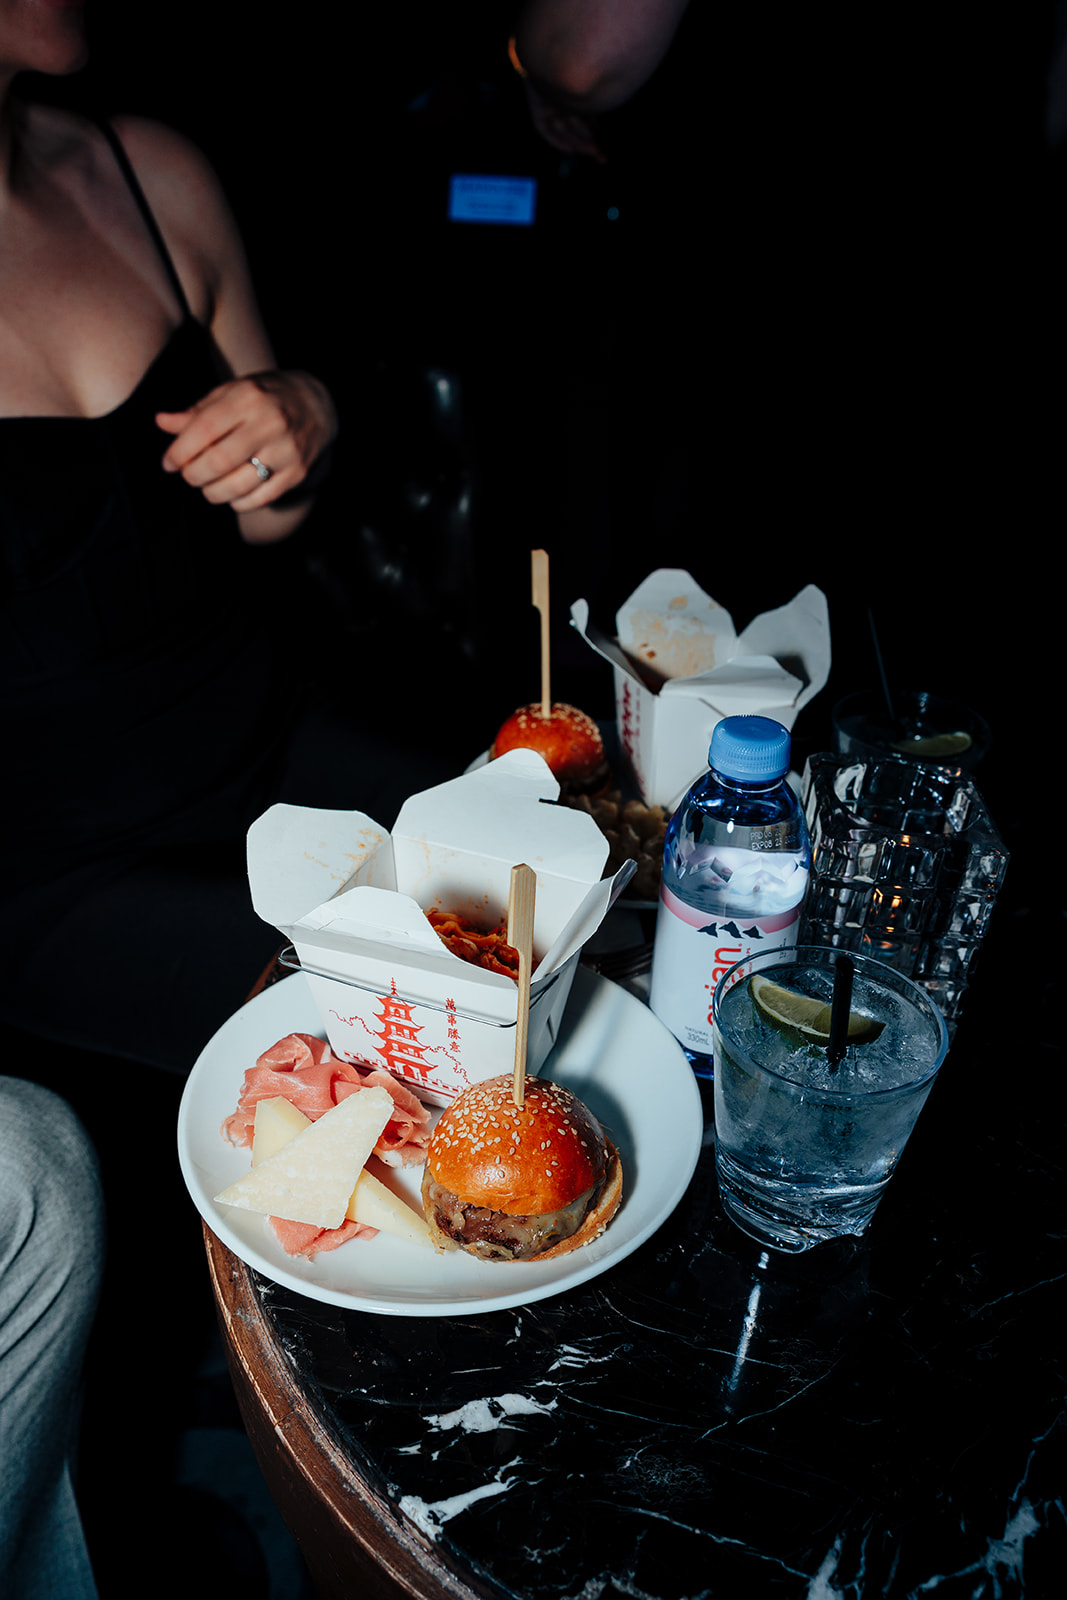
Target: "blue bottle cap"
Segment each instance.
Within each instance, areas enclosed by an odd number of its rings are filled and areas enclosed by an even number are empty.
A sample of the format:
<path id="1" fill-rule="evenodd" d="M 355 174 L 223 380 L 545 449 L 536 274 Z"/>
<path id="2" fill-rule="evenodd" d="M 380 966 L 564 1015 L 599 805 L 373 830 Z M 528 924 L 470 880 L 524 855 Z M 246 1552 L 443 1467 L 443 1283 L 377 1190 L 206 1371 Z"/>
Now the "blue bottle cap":
<path id="1" fill-rule="evenodd" d="M 722 719 L 714 728 L 709 751 L 709 765 L 725 777 L 748 782 L 769 782 L 781 777 L 788 771 L 791 744 L 789 731 L 777 721 L 757 715 L 737 715 Z"/>

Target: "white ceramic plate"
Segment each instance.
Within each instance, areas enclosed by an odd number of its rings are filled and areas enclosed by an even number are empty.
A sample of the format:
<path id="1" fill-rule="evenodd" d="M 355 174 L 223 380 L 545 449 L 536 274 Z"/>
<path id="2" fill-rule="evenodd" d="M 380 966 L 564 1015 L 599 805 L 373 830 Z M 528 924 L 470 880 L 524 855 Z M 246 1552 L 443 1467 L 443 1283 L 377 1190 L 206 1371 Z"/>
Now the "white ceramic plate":
<path id="1" fill-rule="evenodd" d="M 542 1073 L 573 1089 L 601 1121 L 619 1150 L 624 1169 L 625 1199 L 609 1228 L 594 1243 L 549 1262 L 486 1263 L 459 1251 L 441 1255 L 381 1232 L 372 1240 L 353 1240 L 308 1262 L 285 1254 L 264 1217 L 214 1203 L 214 1197 L 249 1168 L 250 1151 L 231 1147 L 221 1136 L 221 1123 L 236 1107 L 245 1071 L 264 1050 L 292 1031 L 324 1036 L 319 1014 L 301 973 L 274 984 L 230 1018 L 204 1048 L 188 1080 L 179 1113 L 178 1144 L 183 1178 L 202 1217 L 225 1245 L 257 1272 L 315 1300 L 382 1314 L 424 1316 L 479 1313 L 534 1302 L 596 1277 L 637 1249 L 667 1220 L 688 1186 L 700 1154 L 703 1113 L 696 1081 L 681 1048 L 652 1012 L 623 988 L 578 967 L 560 1038 Z M 417 1210 L 422 1168 L 396 1174 Z"/>

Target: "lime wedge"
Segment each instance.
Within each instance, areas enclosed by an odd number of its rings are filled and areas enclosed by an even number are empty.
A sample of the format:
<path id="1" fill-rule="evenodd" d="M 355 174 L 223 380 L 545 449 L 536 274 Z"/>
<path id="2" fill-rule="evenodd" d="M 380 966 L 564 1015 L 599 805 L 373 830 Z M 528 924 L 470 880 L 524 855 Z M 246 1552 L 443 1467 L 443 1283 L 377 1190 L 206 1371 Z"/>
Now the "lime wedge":
<path id="1" fill-rule="evenodd" d="M 753 975 L 749 980 L 749 989 L 757 1009 L 764 1020 L 777 1030 L 790 1032 L 809 1042 L 824 1044 L 829 1040 L 831 1008 L 828 1003 L 784 987 L 760 975 Z M 883 1031 L 884 1023 L 852 1011 L 849 1018 L 848 1039 L 849 1043 L 859 1043 L 876 1038 Z"/>
<path id="2" fill-rule="evenodd" d="M 969 749 L 972 743 L 971 735 L 963 731 L 949 733 L 920 738 L 903 740 L 892 743 L 891 749 L 896 752 L 923 759 L 940 759 L 958 755 Z"/>

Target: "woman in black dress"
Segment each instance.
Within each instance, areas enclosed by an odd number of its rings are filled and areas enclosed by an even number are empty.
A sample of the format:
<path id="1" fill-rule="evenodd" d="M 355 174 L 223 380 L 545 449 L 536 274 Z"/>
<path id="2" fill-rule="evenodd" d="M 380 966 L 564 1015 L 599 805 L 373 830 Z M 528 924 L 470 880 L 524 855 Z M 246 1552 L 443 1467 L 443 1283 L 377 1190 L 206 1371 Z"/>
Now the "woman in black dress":
<path id="1" fill-rule="evenodd" d="M 181 135 L 139 117 L 103 122 L 18 98 L 19 72 L 71 73 L 86 53 L 80 5 L 0 0 L 0 468 L 2 735 L 7 769 L 0 802 L 0 919 L 5 986 L 0 1022 L 53 1041 L 186 1073 L 214 1029 L 241 1003 L 280 941 L 252 912 L 244 870 L 244 831 L 278 797 L 364 810 L 388 827 L 398 802 L 427 776 L 353 728 L 341 744 L 314 750 L 294 775 L 294 741 L 302 734 L 299 663 L 315 650 L 269 578 L 271 546 L 299 528 L 337 425 L 326 387 L 308 373 L 277 370 L 234 221 L 209 164 Z M 336 780 L 302 793 L 298 773 Z"/>

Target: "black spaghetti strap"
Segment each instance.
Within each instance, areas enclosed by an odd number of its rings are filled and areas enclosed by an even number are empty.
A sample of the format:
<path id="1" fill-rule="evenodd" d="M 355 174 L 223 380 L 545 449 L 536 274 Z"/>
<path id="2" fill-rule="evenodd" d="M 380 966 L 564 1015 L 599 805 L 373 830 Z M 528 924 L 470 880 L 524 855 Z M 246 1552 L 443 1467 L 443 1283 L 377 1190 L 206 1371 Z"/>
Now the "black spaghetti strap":
<path id="1" fill-rule="evenodd" d="M 96 123 L 107 140 L 158 251 L 173 287 L 185 318 L 191 318 L 192 314 L 185 292 L 162 235 L 125 150 L 111 124 L 102 118 Z"/>

